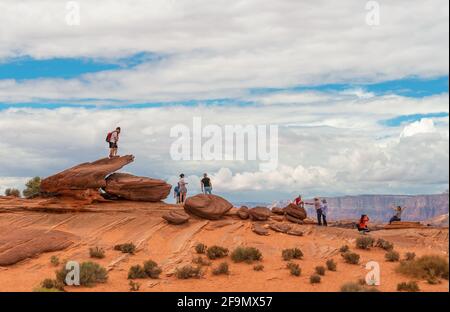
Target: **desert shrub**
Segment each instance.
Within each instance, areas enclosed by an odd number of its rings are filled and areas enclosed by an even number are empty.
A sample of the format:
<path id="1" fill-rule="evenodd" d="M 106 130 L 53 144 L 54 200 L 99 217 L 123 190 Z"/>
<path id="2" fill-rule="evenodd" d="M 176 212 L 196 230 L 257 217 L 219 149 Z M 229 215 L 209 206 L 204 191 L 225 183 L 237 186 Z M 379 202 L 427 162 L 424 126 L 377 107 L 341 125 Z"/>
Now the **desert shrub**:
<path id="1" fill-rule="evenodd" d="M 297 248 L 292 248 L 290 249 L 284 249 L 282 252 L 282 256 L 283 260 L 288 261 L 292 260 L 293 259 L 302 259 L 303 255 L 303 254 L 301 250 Z"/>
<path id="2" fill-rule="evenodd" d="M 343 284 L 341 287 L 341 292 L 362 292 L 364 288 L 363 287 L 363 286 L 359 284 L 361 283 L 350 282 Z"/>
<path id="3" fill-rule="evenodd" d="M 358 264 L 359 262 L 360 256 L 357 254 L 349 251 L 344 253 L 343 252 L 342 257 L 343 257 L 345 262 L 351 264 Z"/>
<path id="4" fill-rule="evenodd" d="M 262 259 L 262 255 L 260 251 L 256 248 L 252 247 L 238 247 L 232 252 L 231 257 L 231 259 L 235 262 L 244 262 L 250 263 L 254 261 L 259 261 Z"/>
<path id="5" fill-rule="evenodd" d="M 192 263 L 202 266 L 207 266 L 211 265 L 211 261 L 210 261 L 207 259 L 201 256 L 200 256 L 193 258 Z"/>
<path id="6" fill-rule="evenodd" d="M 399 253 L 393 250 L 389 250 L 385 255 L 385 257 L 386 261 L 390 262 L 394 262 L 399 261 L 400 257 Z"/>
<path id="7" fill-rule="evenodd" d="M 58 266 L 60 263 L 59 258 L 57 256 L 53 255 L 52 257 L 51 255 L 50 262 L 53 266 Z"/>
<path id="8" fill-rule="evenodd" d="M 441 283 L 439 279 L 436 275 L 431 275 L 426 279 L 428 284 L 434 285 L 439 284 Z"/>
<path id="9" fill-rule="evenodd" d="M 416 278 L 427 279 L 432 277 L 448 279 L 449 269 L 448 260 L 444 257 L 436 255 L 426 255 L 413 260 L 407 261 L 401 261 L 397 271 L 402 274 Z"/>
<path id="10" fill-rule="evenodd" d="M 53 289 L 57 291 L 60 291 L 64 289 L 64 285 L 59 282 L 55 279 L 54 279 L 47 278 L 43 280 L 40 285 L 42 289 L 43 288 L 49 290 Z"/>
<path id="11" fill-rule="evenodd" d="M 202 243 L 198 243 L 195 247 L 195 251 L 199 254 L 204 254 L 206 252 L 207 248 L 207 246 L 206 245 Z"/>
<path id="12" fill-rule="evenodd" d="M 370 249 L 374 244 L 374 240 L 372 237 L 368 236 L 361 236 L 356 239 L 356 247 L 359 249 Z"/>
<path id="13" fill-rule="evenodd" d="M 420 291 L 418 284 L 414 281 L 409 281 L 411 282 L 403 282 L 398 284 L 397 286 L 397 290 L 399 291 L 416 292 Z"/>
<path id="14" fill-rule="evenodd" d="M 146 274 L 149 278 L 155 279 L 159 278 L 160 273 L 161 275 L 162 270 L 155 261 L 151 260 L 149 260 L 144 262 L 143 268 Z"/>
<path id="15" fill-rule="evenodd" d="M 348 245 L 344 245 L 340 247 L 339 251 L 342 253 L 344 253 L 350 250 L 349 246 Z"/>
<path id="16" fill-rule="evenodd" d="M 134 265 L 130 267 L 128 274 L 128 279 L 137 279 L 146 278 L 147 276 L 146 272 L 145 272 L 143 267 L 140 265 Z"/>
<path id="17" fill-rule="evenodd" d="M 323 266 L 316 266 L 315 269 L 315 271 L 317 274 L 322 276 L 325 275 L 326 268 Z"/>
<path id="18" fill-rule="evenodd" d="M 335 261 L 333 260 L 335 259 L 330 259 L 326 261 L 326 265 L 328 270 L 332 271 L 336 271 L 337 267 L 337 265 Z"/>
<path id="19" fill-rule="evenodd" d="M 20 190 L 13 188 L 7 188 L 4 193 L 6 197 L 7 196 L 20 197 Z"/>
<path id="20" fill-rule="evenodd" d="M 410 261 L 415 259 L 416 255 L 414 252 L 407 252 L 406 254 L 405 252 L 405 257 L 404 257 L 406 261 Z"/>
<path id="21" fill-rule="evenodd" d="M 296 276 L 300 276 L 301 274 L 301 269 L 299 265 L 295 263 L 291 262 L 290 261 L 287 265 L 287 267 L 290 271 L 290 274 Z"/>
<path id="22" fill-rule="evenodd" d="M 320 275 L 316 274 L 314 274 L 310 276 L 310 283 L 313 284 L 319 283 L 321 282 L 321 278 Z"/>
<path id="23" fill-rule="evenodd" d="M 184 266 L 176 269 L 175 274 L 178 279 L 201 278 L 201 268 L 198 266 L 194 267 L 190 265 L 186 265 Z"/>
<path id="24" fill-rule="evenodd" d="M 131 280 L 129 282 L 130 291 L 139 291 L 141 284 L 137 282 L 135 282 Z"/>
<path id="25" fill-rule="evenodd" d="M 229 266 L 227 262 L 223 262 L 219 264 L 218 267 L 214 268 L 212 272 L 215 275 L 225 275 L 229 274 Z"/>
<path id="26" fill-rule="evenodd" d="M 106 282 L 108 277 L 106 269 L 96 263 L 88 261 L 89 262 L 83 262 L 80 266 L 80 284 L 84 286 L 92 286 L 96 284 L 97 283 L 104 283 Z"/>
<path id="27" fill-rule="evenodd" d="M 359 277 L 358 282 L 361 286 L 363 286 L 367 285 L 367 283 L 365 279 L 366 278 L 360 278 Z"/>
<path id="28" fill-rule="evenodd" d="M 123 244 L 118 244 L 114 246 L 114 250 L 117 250 L 122 252 L 123 253 L 135 254 L 134 253 L 136 249 L 136 246 L 132 243 L 125 243 Z"/>
<path id="29" fill-rule="evenodd" d="M 25 184 L 26 188 L 23 191 L 23 196 L 27 198 L 31 198 L 35 197 L 40 194 L 40 190 L 41 178 L 39 177 L 35 177 L 31 179 Z"/>
<path id="30" fill-rule="evenodd" d="M 394 244 L 386 240 L 379 238 L 381 239 L 378 239 L 375 245 L 377 247 L 379 247 L 387 251 L 390 251 L 394 249 Z"/>
<path id="31" fill-rule="evenodd" d="M 101 259 L 105 257 L 105 253 L 103 249 L 98 247 L 94 247 L 96 248 L 90 248 L 89 250 L 89 254 L 91 258 L 96 258 Z"/>
<path id="32" fill-rule="evenodd" d="M 264 265 L 260 264 L 258 264 L 254 266 L 253 269 L 255 271 L 263 271 L 264 269 Z"/>
<path id="33" fill-rule="evenodd" d="M 33 292 L 62 292 L 62 290 L 54 288 L 48 288 L 38 287 L 34 289 L 33 288 Z"/>
<path id="34" fill-rule="evenodd" d="M 214 245 L 215 246 L 209 247 L 207 248 L 206 253 L 209 259 L 213 260 L 216 259 L 225 257 L 228 255 L 229 251 L 227 248 L 222 247 Z"/>

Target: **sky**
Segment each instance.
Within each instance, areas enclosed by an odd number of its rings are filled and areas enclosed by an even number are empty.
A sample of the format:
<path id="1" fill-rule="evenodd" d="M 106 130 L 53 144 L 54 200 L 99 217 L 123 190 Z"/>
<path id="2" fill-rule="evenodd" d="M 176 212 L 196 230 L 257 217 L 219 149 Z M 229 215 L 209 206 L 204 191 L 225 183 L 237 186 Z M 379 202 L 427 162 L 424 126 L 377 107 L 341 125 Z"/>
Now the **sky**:
<path id="1" fill-rule="evenodd" d="M 273 201 L 289 199 L 298 194 L 306 196 L 331 196 L 365 194 L 424 194 L 443 193 L 449 186 L 449 4 L 447 0 L 374 1 L 266 0 L 136 0 L 120 1 L 0 0 L 0 193 L 10 186 L 22 189 L 26 180 L 34 176 L 45 177 L 82 162 L 91 161 L 107 156 L 106 134 L 117 126 L 122 127 L 119 154 L 134 154 L 137 160 L 123 170 L 138 175 L 164 179 L 174 185 L 180 173 L 186 173 L 190 195 L 199 192 L 200 177 L 205 171 L 212 177 L 214 192 L 234 201 Z M 257 160 L 174 160 L 169 152 L 175 139 L 169 135 L 173 126 L 182 125 L 192 129 L 196 117 L 201 117 L 203 126 L 213 125 L 223 130 L 228 125 L 274 125 L 278 127 L 278 167 L 262 171 Z"/>

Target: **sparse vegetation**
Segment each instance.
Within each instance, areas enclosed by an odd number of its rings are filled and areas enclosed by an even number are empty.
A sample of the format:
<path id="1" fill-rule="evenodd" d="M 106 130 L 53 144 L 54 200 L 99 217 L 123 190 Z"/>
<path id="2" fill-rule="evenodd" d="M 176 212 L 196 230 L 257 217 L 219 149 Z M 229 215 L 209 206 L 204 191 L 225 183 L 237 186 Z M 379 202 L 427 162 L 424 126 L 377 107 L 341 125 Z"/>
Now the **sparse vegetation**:
<path id="1" fill-rule="evenodd" d="M 399 261 L 400 257 L 399 253 L 393 250 L 389 250 L 385 255 L 385 257 L 386 261 L 391 262 L 395 262 Z"/>
<path id="2" fill-rule="evenodd" d="M 258 264 L 254 266 L 253 269 L 255 271 L 263 271 L 264 269 L 264 265 L 260 264 Z"/>
<path id="3" fill-rule="evenodd" d="M 141 265 L 134 265 L 130 267 L 128 274 L 128 279 L 142 279 L 147 277 L 147 275 L 144 269 Z"/>
<path id="4" fill-rule="evenodd" d="M 141 284 L 137 282 L 135 282 L 131 280 L 129 282 L 130 291 L 139 291 Z"/>
<path id="5" fill-rule="evenodd" d="M 201 270 L 202 269 L 198 266 L 195 267 L 190 265 L 186 265 L 180 268 L 177 268 L 175 274 L 178 279 L 179 279 L 200 278 L 202 274 Z"/>
<path id="6" fill-rule="evenodd" d="M 223 262 L 219 264 L 218 267 L 214 268 L 212 272 L 215 275 L 228 275 L 229 273 L 229 266 L 227 262 Z"/>
<path id="7" fill-rule="evenodd" d="M 132 243 L 125 243 L 123 244 L 118 244 L 114 246 L 114 250 L 117 250 L 122 252 L 123 253 L 135 254 L 134 253 L 136 249 L 136 246 Z"/>
<path id="8" fill-rule="evenodd" d="M 202 243 L 198 243 L 195 247 L 195 251 L 199 254 L 204 254 L 206 252 L 207 248 L 207 246 L 206 245 Z"/>
<path id="9" fill-rule="evenodd" d="M 108 280 L 108 275 L 106 269 L 98 264 L 97 263 L 88 261 L 81 263 L 80 268 L 80 285 L 89 287 L 93 286 L 97 283 L 104 283 Z M 64 265 L 60 270 L 56 271 L 56 281 L 62 285 L 65 283 L 65 279 L 68 272 Z"/>
<path id="10" fill-rule="evenodd" d="M 152 279 L 156 279 L 159 278 L 160 273 L 161 275 L 162 270 L 155 261 L 151 260 L 147 260 L 149 261 L 145 261 L 143 267 L 145 272 L 148 277 Z"/>
<path id="11" fill-rule="evenodd" d="M 448 280 L 449 269 L 449 265 L 448 261 L 445 257 L 436 255 L 426 255 L 413 260 L 407 261 L 401 261 L 397 269 L 399 273 L 415 278 L 424 279 L 443 278 Z"/>
<path id="12" fill-rule="evenodd" d="M 259 261 L 262 259 L 262 255 L 260 251 L 256 248 L 252 247 L 245 247 L 239 246 L 241 247 L 238 247 L 233 251 L 231 255 L 231 259 L 235 262 L 244 262 L 251 263 L 254 261 Z"/>
<path id="13" fill-rule="evenodd" d="M 321 281 L 321 276 L 317 274 L 314 274 L 310 276 L 310 283 L 313 284 L 320 283 Z"/>
<path id="14" fill-rule="evenodd" d="M 302 259 L 303 255 L 303 253 L 300 249 L 296 248 L 292 248 L 290 249 L 284 249 L 282 252 L 282 256 L 283 260 L 288 261 L 292 260 L 293 259 Z"/>
<path id="15" fill-rule="evenodd" d="M 20 190 L 13 188 L 7 188 L 4 193 L 6 195 L 4 196 L 20 197 L 21 193 L 20 195 Z"/>
<path id="16" fill-rule="evenodd" d="M 373 247 L 374 243 L 374 239 L 372 237 L 368 236 L 361 236 L 356 239 L 356 246 L 358 249 L 362 249 L 366 250 L 371 248 L 369 247 Z"/>
<path id="17" fill-rule="evenodd" d="M 296 276 L 300 276 L 301 274 L 301 269 L 299 265 L 295 263 L 291 262 L 290 261 L 287 265 L 287 267 L 290 271 L 290 274 Z"/>
<path id="18" fill-rule="evenodd" d="M 37 291 L 39 290 L 37 289 L 45 289 L 46 292 L 54 292 L 63 291 L 64 289 L 64 284 L 63 284 L 54 279 L 47 278 L 43 280 L 40 285 L 41 287 L 34 290 Z"/>
<path id="19" fill-rule="evenodd" d="M 195 257 L 192 261 L 192 263 L 202 266 L 207 266 L 211 265 L 211 261 L 210 261 L 207 259 L 201 256 L 197 256 L 199 257 Z"/>
<path id="20" fill-rule="evenodd" d="M 337 269 L 337 265 L 335 261 L 333 260 L 335 259 L 330 259 L 326 261 L 326 265 L 328 270 L 332 271 L 336 271 Z"/>
<path id="21" fill-rule="evenodd" d="M 59 258 L 57 256 L 53 255 L 52 257 L 51 255 L 50 262 L 53 266 L 58 266 L 60 263 Z"/>
<path id="22" fill-rule="evenodd" d="M 359 282 L 357 283 L 353 282 L 349 282 L 344 284 L 341 286 L 341 292 L 379 292 L 379 290 L 373 287 L 369 287 L 365 286 L 365 281 L 363 285 Z"/>
<path id="23" fill-rule="evenodd" d="M 345 262 L 351 264 L 358 264 L 360 259 L 360 256 L 357 254 L 353 252 L 348 251 L 348 252 L 343 253 L 342 256 L 343 257 Z"/>
<path id="24" fill-rule="evenodd" d="M 397 290 L 399 291 L 416 292 L 420 291 L 418 284 L 414 281 L 409 281 L 411 282 L 403 282 L 398 284 L 397 286 Z"/>
<path id="25" fill-rule="evenodd" d="M 405 261 L 411 261 L 415 259 L 416 255 L 414 252 L 408 252 L 406 253 L 405 254 Z"/>
<path id="26" fill-rule="evenodd" d="M 31 198 L 35 197 L 40 194 L 40 190 L 41 178 L 39 177 L 35 177 L 31 179 L 25 184 L 26 188 L 23 191 L 23 196 L 27 198 Z"/>
<path id="27" fill-rule="evenodd" d="M 344 253 L 350 250 L 349 246 L 348 245 L 344 245 L 340 247 L 339 251 L 342 253 Z"/>
<path id="28" fill-rule="evenodd" d="M 315 269 L 315 271 L 318 275 L 323 276 L 325 275 L 326 269 L 324 266 L 316 266 Z"/>
<path id="29" fill-rule="evenodd" d="M 94 258 L 101 259 L 105 257 L 105 253 L 103 249 L 98 247 L 94 247 L 96 248 L 90 248 L 89 250 L 89 254 L 91 258 Z"/>
<path id="30" fill-rule="evenodd" d="M 206 251 L 207 257 L 212 260 L 225 257 L 228 255 L 229 251 L 228 249 L 223 247 L 214 245 L 215 246 L 208 247 Z"/>
<path id="31" fill-rule="evenodd" d="M 394 244 L 386 240 L 379 238 L 374 246 L 379 247 L 387 251 L 392 251 L 394 248 Z"/>

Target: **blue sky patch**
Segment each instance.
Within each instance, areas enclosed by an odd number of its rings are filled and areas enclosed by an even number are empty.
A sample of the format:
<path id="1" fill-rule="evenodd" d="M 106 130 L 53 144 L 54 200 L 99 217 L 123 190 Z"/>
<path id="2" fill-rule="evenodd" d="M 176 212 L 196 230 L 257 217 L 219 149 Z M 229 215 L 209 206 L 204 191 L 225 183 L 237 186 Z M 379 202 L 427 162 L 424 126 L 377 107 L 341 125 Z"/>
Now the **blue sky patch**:
<path id="1" fill-rule="evenodd" d="M 437 118 L 448 117 L 449 115 L 448 113 L 444 112 L 440 113 L 420 114 L 396 116 L 397 117 L 386 120 L 381 121 L 381 124 L 391 127 L 396 127 L 401 125 L 405 123 L 409 123 L 417 121 L 424 118 Z"/>

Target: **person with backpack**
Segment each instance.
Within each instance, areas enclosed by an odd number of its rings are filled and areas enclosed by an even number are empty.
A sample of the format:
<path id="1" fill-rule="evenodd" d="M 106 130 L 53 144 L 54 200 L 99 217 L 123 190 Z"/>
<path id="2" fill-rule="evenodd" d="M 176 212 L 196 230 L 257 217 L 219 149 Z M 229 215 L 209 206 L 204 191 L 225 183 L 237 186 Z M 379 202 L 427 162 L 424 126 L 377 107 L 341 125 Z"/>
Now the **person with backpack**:
<path id="1" fill-rule="evenodd" d="M 180 173 L 180 178 L 178 182 L 178 186 L 180 195 L 180 199 L 179 203 L 184 204 L 184 203 L 186 199 L 187 189 L 186 185 L 188 184 L 184 179 L 185 175 L 182 173 L 181 175 Z"/>
<path id="2" fill-rule="evenodd" d="M 176 204 L 179 204 L 180 202 L 180 192 L 178 184 L 176 187 L 175 185 L 174 192 L 174 196 L 176 199 Z"/>
<path id="3" fill-rule="evenodd" d="M 207 173 L 204 173 L 203 178 L 201 181 L 201 189 L 203 194 L 212 194 L 212 184 L 210 179 L 207 175 Z"/>
<path id="4" fill-rule="evenodd" d="M 119 135 L 121 131 L 121 128 L 117 126 L 116 130 L 113 131 L 109 133 L 108 134 L 105 141 L 109 143 L 110 154 L 109 152 L 109 158 L 118 157 L 117 153 L 118 149 L 118 145 Z"/>

